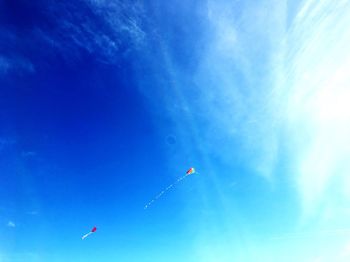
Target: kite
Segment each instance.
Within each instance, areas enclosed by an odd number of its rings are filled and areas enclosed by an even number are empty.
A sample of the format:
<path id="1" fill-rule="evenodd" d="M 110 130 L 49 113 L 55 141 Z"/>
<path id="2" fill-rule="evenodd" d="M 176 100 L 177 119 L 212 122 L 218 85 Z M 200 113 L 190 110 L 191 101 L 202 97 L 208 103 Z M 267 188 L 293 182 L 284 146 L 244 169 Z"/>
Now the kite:
<path id="1" fill-rule="evenodd" d="M 186 173 L 186 175 L 194 174 L 196 172 L 194 168 L 192 166 Z"/>
<path id="2" fill-rule="evenodd" d="M 179 178 L 174 182 L 168 186 L 164 189 L 149 202 L 144 206 L 144 209 L 146 209 L 156 201 L 169 190 L 173 187 L 178 183 L 190 175 L 195 173 L 200 174 L 194 170 L 196 169 L 192 167 L 188 170 L 187 170 L 186 174 Z"/>
<path id="3" fill-rule="evenodd" d="M 97 228 L 95 227 L 93 227 L 90 232 L 82 236 L 82 240 L 83 240 L 90 235 L 96 232 Z"/>

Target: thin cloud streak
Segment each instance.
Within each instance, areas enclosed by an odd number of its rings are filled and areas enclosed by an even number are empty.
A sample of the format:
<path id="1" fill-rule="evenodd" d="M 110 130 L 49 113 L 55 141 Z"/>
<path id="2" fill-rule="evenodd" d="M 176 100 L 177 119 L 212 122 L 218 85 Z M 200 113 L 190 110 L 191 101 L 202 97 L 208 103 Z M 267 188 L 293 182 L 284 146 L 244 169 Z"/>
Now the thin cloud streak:
<path id="1" fill-rule="evenodd" d="M 270 1 L 264 5 L 260 4 L 253 7 L 243 4 L 240 15 L 236 13 L 236 4 L 223 1 L 208 1 L 208 16 L 209 28 L 207 46 L 198 67 L 195 77 L 196 84 L 202 89 L 199 103 L 203 122 L 209 127 L 205 134 L 211 152 L 222 157 L 228 162 L 245 162 L 245 165 L 255 173 L 271 179 L 279 150 L 279 136 L 278 132 L 281 116 L 276 114 L 278 104 L 273 86 L 275 80 L 273 75 L 276 57 L 280 44 L 280 39 L 283 38 L 286 15 L 286 4 L 282 2 Z M 218 142 L 213 137 L 219 140 L 226 139 L 226 144 L 220 147 L 219 152 L 217 146 Z M 240 152 L 239 155 L 234 155 L 233 151 Z M 253 17 L 258 21 L 251 23 Z M 236 147 L 242 150 L 231 150 Z M 268 10 L 275 10 L 271 14 Z M 259 41 L 259 45 L 254 44 Z"/>
<path id="2" fill-rule="evenodd" d="M 338 211 L 341 198 L 350 196 L 349 187 L 350 180 L 346 175 L 350 170 L 346 157 L 350 152 L 348 137 L 350 130 L 350 112 L 348 104 L 350 80 L 349 76 L 350 60 L 347 44 L 350 38 L 344 31 L 349 23 L 350 6 L 345 2 L 320 1 L 322 2 L 307 1 L 301 4 L 299 11 L 289 26 L 286 21 L 288 12 L 286 2 L 270 1 L 266 4 L 243 8 L 239 17 L 232 15 L 229 10 L 234 10 L 234 4 L 208 1 L 208 19 L 211 24 L 212 31 L 208 33 L 208 44 L 195 76 L 197 85 L 201 88 L 198 114 L 209 129 L 203 131 L 210 150 L 230 162 L 237 160 L 246 162 L 248 167 L 272 182 L 283 175 L 275 172 L 279 161 L 283 161 L 282 171 L 297 187 L 303 210 L 301 220 L 305 222 L 316 216 L 319 221 L 324 220 L 325 212 Z M 229 142 L 219 148 L 215 146 L 224 138 L 229 138 Z M 239 156 L 233 154 L 232 147 L 241 148 Z M 338 194 L 332 194 L 337 187 L 341 189 Z M 259 21 L 251 23 L 253 17 Z M 260 58 L 256 59 L 256 54 L 260 54 Z"/>
<path id="3" fill-rule="evenodd" d="M 8 221 L 7 226 L 11 228 L 15 228 L 16 226 L 16 224 L 12 221 Z"/>
<path id="4" fill-rule="evenodd" d="M 315 216 L 321 216 L 327 211 L 334 212 L 338 209 L 341 198 L 349 197 L 349 191 L 346 187 L 350 182 L 346 175 L 350 170 L 350 165 L 346 159 L 350 152 L 350 148 L 347 143 L 350 130 L 350 109 L 347 102 L 350 97 L 349 89 L 350 85 L 349 69 L 350 63 L 350 55 L 347 44 L 350 40 L 349 35 L 343 33 L 349 22 L 350 6 L 344 2 L 323 1 L 316 4 L 307 2 L 305 7 L 299 13 L 290 31 L 288 38 L 290 48 L 288 53 L 289 62 L 287 66 L 285 83 L 288 94 L 287 121 L 287 133 L 291 140 L 291 155 L 290 161 L 294 162 L 297 183 L 302 199 L 305 219 Z"/>
<path id="5" fill-rule="evenodd" d="M 24 58 L 19 57 L 15 58 L 10 58 L 5 56 L 1 56 L 1 53 L 0 56 L 0 75 L 4 75 L 14 71 L 21 72 L 31 73 L 35 72 L 35 69 L 33 64 L 26 59 Z"/>
<path id="6" fill-rule="evenodd" d="M 146 34 L 143 28 L 143 23 L 146 19 L 144 13 L 142 4 L 139 2 L 125 4 L 120 1 L 107 2 L 101 1 L 91 1 L 87 0 L 80 5 L 75 3 L 58 3 L 57 5 L 45 6 L 41 8 L 45 11 L 43 16 L 50 22 L 50 28 L 42 21 L 31 25 L 25 32 L 24 36 L 22 31 L 16 32 L 7 30 L 3 28 L 0 29 L 0 39 L 7 43 L 0 54 L 0 74 L 7 74 L 10 72 L 19 72 L 34 73 L 37 66 L 33 61 L 38 59 L 31 57 L 31 54 L 36 53 L 36 49 L 40 48 L 40 54 L 45 62 L 50 57 L 57 56 L 70 63 L 80 59 L 84 53 L 94 56 L 97 61 L 107 64 L 117 64 L 123 58 L 121 54 L 125 55 L 131 50 L 138 50 L 143 44 L 146 38 Z M 14 52 L 11 46 L 20 46 L 23 52 Z M 34 41 L 36 45 L 32 44 Z"/>

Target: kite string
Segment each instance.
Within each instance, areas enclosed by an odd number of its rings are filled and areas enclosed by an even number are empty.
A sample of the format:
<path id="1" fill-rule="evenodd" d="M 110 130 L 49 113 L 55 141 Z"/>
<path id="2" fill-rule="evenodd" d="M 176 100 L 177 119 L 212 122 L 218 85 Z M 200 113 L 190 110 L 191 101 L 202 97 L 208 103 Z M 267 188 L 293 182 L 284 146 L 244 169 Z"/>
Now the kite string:
<path id="1" fill-rule="evenodd" d="M 174 186 L 182 180 L 187 176 L 187 174 L 177 179 L 176 181 L 169 185 L 163 190 L 158 194 L 148 203 L 144 206 L 144 209 L 146 209 L 157 200 L 164 194 Z"/>

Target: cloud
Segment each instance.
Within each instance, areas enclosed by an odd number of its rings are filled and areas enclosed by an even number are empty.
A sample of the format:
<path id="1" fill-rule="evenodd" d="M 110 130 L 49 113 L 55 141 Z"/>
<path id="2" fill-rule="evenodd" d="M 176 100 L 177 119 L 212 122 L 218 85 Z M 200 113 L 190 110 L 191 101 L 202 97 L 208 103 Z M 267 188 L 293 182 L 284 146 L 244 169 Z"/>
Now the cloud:
<path id="1" fill-rule="evenodd" d="M 302 213 L 302 220 L 310 222 L 316 220 L 320 223 L 344 223 L 342 211 L 347 202 L 341 199 L 350 200 L 350 180 L 347 175 L 350 171 L 350 164 L 346 157 L 350 155 L 349 137 L 350 129 L 350 70 L 349 34 L 343 33 L 350 20 L 350 6 L 342 2 L 326 1 L 320 2 L 308 1 L 301 4 L 298 12 L 293 16 L 285 1 L 268 1 L 261 4 L 239 6 L 239 14 L 236 4 L 223 1 L 208 1 L 208 20 L 207 45 L 194 75 L 198 96 L 188 103 L 201 126 L 206 126 L 201 131 L 208 150 L 230 163 L 239 161 L 255 172 L 272 181 L 287 177 L 296 187 L 301 201 Z M 290 16 L 295 18 L 287 23 Z"/>
<path id="2" fill-rule="evenodd" d="M 7 225 L 8 227 L 15 228 L 16 226 L 16 224 L 12 221 L 8 221 Z"/>
<path id="3" fill-rule="evenodd" d="M 123 4 L 120 2 L 84 1 L 81 6 L 66 3 L 62 4 L 57 8 L 53 8 L 51 18 L 59 21 L 52 30 L 46 30 L 42 28 L 37 29 L 37 34 L 48 42 L 65 57 L 69 59 L 74 58 L 74 56 L 79 56 L 80 51 L 85 51 L 90 54 L 94 54 L 99 60 L 108 63 L 117 63 L 120 59 L 119 55 L 131 48 L 135 47 L 142 41 L 144 34 L 141 25 L 140 11 L 135 7 L 137 3 L 129 4 Z M 62 20 L 60 18 L 63 12 L 65 15 Z"/>
<path id="4" fill-rule="evenodd" d="M 90 0 L 75 2 L 65 1 L 54 5 L 40 6 L 35 4 L 31 5 L 33 21 L 25 25 L 25 30 L 22 30 L 23 25 L 17 23 L 14 30 L 9 31 L 4 27 L 0 28 L 0 39 L 7 43 L 0 54 L 0 73 L 4 74 L 14 71 L 25 71 L 30 73 L 34 72 L 38 62 L 46 63 L 51 59 L 62 58 L 70 64 L 81 58 L 85 54 L 91 55 L 100 62 L 111 64 L 117 64 L 128 51 L 138 48 L 144 41 L 146 34 L 142 28 L 145 17 L 143 13 L 143 8 L 140 1 L 126 4 L 121 1 L 91 1 Z M 17 6 L 18 9 L 25 8 L 25 3 L 24 6 Z"/>
<path id="5" fill-rule="evenodd" d="M 348 188 L 350 182 L 347 176 L 350 170 L 350 164 L 346 159 L 350 152 L 348 137 L 350 130 L 350 108 L 347 102 L 350 98 L 350 76 L 349 72 L 350 60 L 350 53 L 347 47 L 350 37 L 344 33 L 344 28 L 349 22 L 350 7 L 340 2 L 335 4 L 331 1 L 324 1 L 314 5 L 311 10 L 307 2 L 298 14 L 288 34 L 288 49 L 285 55 L 289 58 L 285 73 L 286 79 L 284 80 L 287 105 L 287 134 L 290 141 L 290 160 L 294 167 L 295 177 L 302 199 L 303 209 L 306 217 L 313 215 L 321 218 L 327 212 L 329 217 L 343 217 L 339 212 L 345 203 L 341 199 L 349 199 L 350 195 Z"/>
<path id="6" fill-rule="evenodd" d="M 0 53 L 0 75 L 3 75 L 14 71 L 21 72 L 26 72 L 33 73 L 35 70 L 34 65 L 26 59 L 22 57 L 14 57 L 10 58 L 10 57 L 3 56 L 2 57 Z"/>
<path id="7" fill-rule="evenodd" d="M 279 108 L 280 104 L 274 95 L 278 90 L 274 89 L 274 64 L 278 57 L 279 39 L 283 38 L 286 13 L 286 4 L 282 1 L 268 1 L 263 4 L 249 5 L 223 1 L 208 1 L 207 16 L 209 29 L 206 36 L 207 45 L 202 54 L 196 71 L 194 75 L 196 86 L 200 90 L 200 94 L 194 103 L 196 108 L 195 112 L 204 126 L 209 127 L 203 132 L 210 151 L 224 159 L 229 163 L 238 161 L 244 164 L 252 171 L 267 178 L 271 178 L 277 160 L 279 149 L 279 130 L 281 123 L 281 116 L 277 113 L 282 113 Z M 255 21 L 252 23 L 253 16 Z"/>

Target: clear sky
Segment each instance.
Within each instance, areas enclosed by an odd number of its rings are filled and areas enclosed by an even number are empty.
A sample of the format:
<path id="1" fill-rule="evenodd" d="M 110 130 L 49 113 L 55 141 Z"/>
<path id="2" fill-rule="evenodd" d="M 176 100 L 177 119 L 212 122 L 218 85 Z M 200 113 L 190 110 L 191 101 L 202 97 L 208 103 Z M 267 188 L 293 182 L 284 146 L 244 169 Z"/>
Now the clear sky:
<path id="1" fill-rule="evenodd" d="M 0 6 L 0 262 L 122 261 L 129 262 L 224 262 L 277 261 L 326 262 L 350 261 L 350 79 L 350 2 L 345 0 L 266 1 L 190 0 L 119 1 L 103 0 L 52 1 L 1 0 Z M 142 208 L 159 192 L 194 166 L 199 173 L 188 177 L 147 209 Z M 80 238 L 95 225 L 98 231 L 85 240 Z"/>

